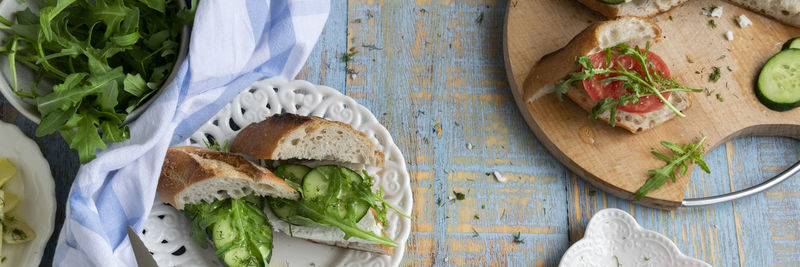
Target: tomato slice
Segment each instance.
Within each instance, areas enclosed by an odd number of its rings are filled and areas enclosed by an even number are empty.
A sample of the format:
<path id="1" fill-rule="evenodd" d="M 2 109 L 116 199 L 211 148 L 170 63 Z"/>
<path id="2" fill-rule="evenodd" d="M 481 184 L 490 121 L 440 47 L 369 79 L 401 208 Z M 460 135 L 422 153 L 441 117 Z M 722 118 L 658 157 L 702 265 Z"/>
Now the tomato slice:
<path id="1" fill-rule="evenodd" d="M 596 102 L 609 97 L 616 99 L 628 92 L 628 90 L 623 88 L 623 81 L 603 82 L 601 81 L 610 77 L 619 76 L 619 74 L 605 74 L 601 75 L 596 75 L 590 79 L 583 80 L 584 87 L 589 96 Z M 650 96 L 640 97 L 637 104 L 629 104 L 622 106 L 618 106 L 619 110 L 635 113 L 647 113 L 658 109 L 665 104 L 655 95 L 648 95 Z M 640 63 L 629 56 L 612 54 L 611 58 L 613 62 L 619 62 L 626 70 L 634 70 L 643 76 L 644 74 Z M 655 71 L 661 72 L 663 76 L 669 78 L 670 74 L 667 66 L 661 58 L 653 52 L 649 52 L 648 59 L 655 67 Z M 606 51 L 602 51 L 589 56 L 592 62 L 595 67 L 604 67 L 606 58 Z M 662 93 L 662 96 L 666 99 L 670 96 L 670 92 Z M 651 74 L 655 73 L 654 70 L 650 70 Z"/>

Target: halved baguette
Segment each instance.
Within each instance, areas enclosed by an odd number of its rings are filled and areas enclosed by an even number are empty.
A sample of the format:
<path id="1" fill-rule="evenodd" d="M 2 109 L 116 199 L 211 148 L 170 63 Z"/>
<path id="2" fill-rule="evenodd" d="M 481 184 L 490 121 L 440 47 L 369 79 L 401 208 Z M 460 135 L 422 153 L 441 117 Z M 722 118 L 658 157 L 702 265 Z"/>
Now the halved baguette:
<path id="1" fill-rule="evenodd" d="M 170 204 L 177 209 L 183 209 L 186 204 L 197 204 L 203 201 L 210 202 L 230 198 L 240 198 L 251 194 L 292 199 L 299 199 L 299 193 L 280 178 L 274 175 L 267 169 L 251 162 L 241 156 L 197 147 L 170 147 L 167 152 L 157 187 L 157 192 L 162 201 Z"/>
<path id="2" fill-rule="evenodd" d="M 375 149 L 374 143 L 363 133 L 344 123 L 327 120 L 319 117 L 290 114 L 276 114 L 258 123 L 252 124 L 242 129 L 230 145 L 231 152 L 243 154 L 254 159 L 273 161 L 287 161 L 308 166 L 316 166 L 313 161 L 346 166 L 365 164 L 382 167 L 384 163 L 384 154 Z M 280 219 L 270 210 L 269 205 L 265 205 L 265 213 L 276 230 L 291 236 L 316 243 L 387 255 L 391 255 L 394 250 L 390 247 L 352 237 L 348 240 L 344 239 L 344 232 L 333 226 L 292 226 Z M 358 222 L 359 228 L 384 236 L 383 228 L 375 219 L 374 209 Z"/>
<path id="3" fill-rule="evenodd" d="M 792 26 L 796 27 L 800 27 L 800 1 L 796 0 L 728 0 L 733 3 L 760 13 Z"/>
<path id="4" fill-rule="evenodd" d="M 554 92 L 556 85 L 566 79 L 569 73 L 578 70 L 574 63 L 578 57 L 590 55 L 621 43 L 644 46 L 648 40 L 653 43 L 659 40 L 661 30 L 657 25 L 646 19 L 637 17 L 622 17 L 617 19 L 595 23 L 580 33 L 563 48 L 555 52 L 545 56 L 536 64 L 524 83 L 525 100 L 529 102 L 535 101 L 544 95 Z M 635 133 L 640 133 L 656 126 L 676 116 L 668 107 L 663 106 L 655 111 L 643 114 L 631 113 L 619 110 L 616 115 L 616 125 Z M 596 103 L 588 95 L 580 82 L 575 82 L 567 93 L 568 97 L 588 112 Z M 691 101 L 688 94 L 681 92 L 673 92 L 668 100 L 678 109 L 682 111 L 689 108 Z M 609 121 L 611 113 L 607 111 L 597 117 L 605 121 Z"/>
<path id="5" fill-rule="evenodd" d="M 241 130 L 231 144 L 230 152 L 239 153 L 258 159 L 277 160 L 301 159 L 359 164 L 366 164 L 379 167 L 384 166 L 384 155 L 376 149 L 374 143 L 363 133 L 344 123 L 332 121 L 313 116 L 302 116 L 288 113 L 273 115 L 258 123 L 252 124 Z"/>
<path id="6" fill-rule="evenodd" d="M 613 18 L 626 16 L 650 17 L 663 12 L 665 12 L 688 1 L 689 0 L 629 0 L 621 4 L 609 4 L 603 3 L 597 0 L 578 0 L 579 2 L 592 9 L 602 14 L 608 18 Z"/>

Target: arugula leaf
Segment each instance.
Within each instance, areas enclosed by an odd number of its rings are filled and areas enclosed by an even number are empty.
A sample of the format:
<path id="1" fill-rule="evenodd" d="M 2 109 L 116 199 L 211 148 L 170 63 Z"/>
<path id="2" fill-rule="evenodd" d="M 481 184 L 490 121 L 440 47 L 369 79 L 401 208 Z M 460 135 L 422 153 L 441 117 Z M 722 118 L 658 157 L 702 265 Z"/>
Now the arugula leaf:
<path id="1" fill-rule="evenodd" d="M 617 45 L 606 50 L 604 66 L 595 67 L 588 55 L 576 58 L 575 64 L 583 69 L 578 72 L 573 72 L 569 74 L 567 79 L 556 85 L 556 95 L 558 100 L 563 101 L 562 95 L 566 94 L 572 84 L 591 78 L 597 75 L 610 74 L 619 75 L 603 79 L 602 82 L 623 81 L 623 87 L 629 92 L 616 99 L 612 98 L 601 99 L 590 111 L 590 119 L 594 120 L 606 111 L 610 112 L 609 123 L 614 127 L 617 107 L 629 104 L 638 104 L 638 98 L 655 95 L 670 109 L 679 117 L 686 117 L 681 112 L 661 95 L 666 92 L 680 91 L 689 92 L 702 92 L 702 90 L 684 87 L 674 80 L 663 76 L 661 72 L 655 71 L 653 63 L 647 59 L 649 53 L 650 43 L 648 42 L 644 50 L 637 46 L 633 47 L 623 43 Z M 621 67 L 621 63 L 612 61 L 612 55 L 624 55 L 636 60 L 642 67 L 643 75 L 635 70 L 627 70 Z"/>
<path id="2" fill-rule="evenodd" d="M 8 56 L 13 91 L 20 97 L 34 99 L 41 114 L 42 122 L 37 130 L 37 135 L 41 136 L 58 131 L 71 147 L 79 151 L 81 162 L 85 163 L 94 158 L 96 149 L 105 149 L 106 145 L 99 145 L 97 139 L 107 143 L 123 141 L 129 137 L 127 128 L 122 126 L 125 116 L 147 100 L 166 80 L 177 59 L 183 27 L 190 21 L 194 10 L 178 10 L 177 1 L 155 0 L 59 0 L 55 1 L 43 1 L 38 15 L 29 9 L 17 12 L 15 24 L 0 16 L 0 29 L 6 33 L 0 52 Z M 29 90 L 19 88 L 17 82 L 17 62 L 37 72 L 36 80 Z M 42 95 L 36 93 L 40 79 L 46 79 L 55 85 L 52 92 Z"/>
<path id="3" fill-rule="evenodd" d="M 671 180 L 675 183 L 677 167 L 681 169 L 682 176 L 688 171 L 688 164 L 693 163 L 701 167 L 701 169 L 707 173 L 711 172 L 702 158 L 705 152 L 703 144 L 706 138 L 705 135 L 699 142 L 686 144 L 679 146 L 663 140 L 660 144 L 676 153 L 671 158 L 658 152 L 650 151 L 654 155 L 668 164 L 662 168 L 649 170 L 648 173 L 652 176 L 636 191 L 635 200 L 640 200 L 650 192 L 659 188 L 665 184 L 667 180 Z"/>

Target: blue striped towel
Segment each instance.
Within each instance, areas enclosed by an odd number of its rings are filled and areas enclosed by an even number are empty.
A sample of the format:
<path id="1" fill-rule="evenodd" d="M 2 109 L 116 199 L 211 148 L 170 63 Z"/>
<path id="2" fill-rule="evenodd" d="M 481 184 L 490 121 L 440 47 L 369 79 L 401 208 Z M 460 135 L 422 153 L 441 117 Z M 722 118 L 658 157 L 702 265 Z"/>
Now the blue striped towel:
<path id="1" fill-rule="evenodd" d="M 330 5 L 329 0 L 201 0 L 197 9 L 187 58 L 181 65 L 174 79 L 162 91 L 166 89 L 137 120 L 130 124 L 131 139 L 112 146 L 91 162 L 81 167 L 73 184 L 68 199 L 65 221 L 59 237 L 53 266 L 136 266 L 134 254 L 126 233 L 126 227 L 130 225 L 138 232 L 142 230 L 153 203 L 158 179 L 167 147 L 181 142 L 191 135 L 242 90 L 257 80 L 273 77 L 293 78 L 300 70 L 315 44 L 328 16 Z"/>

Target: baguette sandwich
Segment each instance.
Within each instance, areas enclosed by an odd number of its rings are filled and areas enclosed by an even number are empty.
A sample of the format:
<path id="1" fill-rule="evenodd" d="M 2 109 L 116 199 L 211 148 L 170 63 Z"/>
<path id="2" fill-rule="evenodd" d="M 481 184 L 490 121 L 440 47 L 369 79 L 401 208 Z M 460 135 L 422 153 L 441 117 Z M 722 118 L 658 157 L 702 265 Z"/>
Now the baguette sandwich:
<path id="1" fill-rule="evenodd" d="M 262 160 L 264 165 L 277 166 L 273 171 L 302 192 L 302 199 L 295 201 L 278 198 L 269 198 L 265 212 L 277 230 L 291 236 L 317 243 L 388 255 L 392 255 L 395 244 L 385 237 L 382 224 L 385 220 L 386 207 L 393 208 L 383 201 L 381 189 L 376 194 L 372 190 L 372 178 L 364 171 L 355 171 L 347 167 L 360 170 L 363 165 L 384 167 L 384 155 L 376 149 L 374 143 L 364 134 L 343 123 L 330 121 L 317 117 L 288 114 L 278 114 L 244 128 L 231 143 L 231 152 L 240 153 L 254 159 Z M 331 222 L 310 210 L 323 211 L 329 218 L 343 217 L 347 223 Z M 358 233 L 360 228 L 369 233 Z"/>
<path id="2" fill-rule="evenodd" d="M 633 133 L 640 133 L 663 123 L 676 116 L 683 116 L 682 112 L 690 107 L 691 101 L 688 92 L 697 92 L 701 90 L 682 87 L 670 78 L 669 69 L 664 61 L 650 50 L 650 43 L 658 40 L 661 32 L 660 28 L 649 20 L 637 17 L 622 17 L 614 20 L 595 23 L 580 33 L 563 48 L 543 57 L 534 67 L 524 83 L 524 97 L 529 102 L 534 102 L 544 95 L 555 92 L 559 99 L 564 94 L 582 108 L 590 112 L 590 119 L 600 119 L 608 122 L 613 126 L 619 126 Z"/>
<path id="3" fill-rule="evenodd" d="M 579 2 L 592 9 L 602 14 L 608 18 L 613 18 L 625 16 L 650 17 L 663 12 L 665 12 L 688 1 L 689 0 L 578 0 Z"/>
<path id="4" fill-rule="evenodd" d="M 235 154 L 196 147 L 170 147 L 165 158 L 157 190 L 159 197 L 177 209 L 183 210 L 192 222 L 193 238 L 204 246 L 211 239 L 219 257 L 229 266 L 268 266 L 273 246 L 273 229 L 308 241 L 382 254 L 390 254 L 397 244 L 384 235 L 383 224 L 386 219 L 386 206 L 395 209 L 383 201 L 382 189 L 373 193 L 372 178 L 365 172 L 361 174 L 346 167 L 333 165 L 329 162 L 344 162 L 353 165 L 383 165 L 383 154 L 375 150 L 374 145 L 366 136 L 348 125 L 319 118 L 293 115 L 275 115 L 262 122 L 247 126 L 234 140 L 230 149 L 255 158 L 261 157 L 278 160 L 283 163 L 272 171 Z M 285 160 L 316 160 L 312 163 L 288 164 Z M 278 152 L 281 156 L 263 156 L 267 150 Z"/>
<path id="5" fill-rule="evenodd" d="M 660 13 L 665 12 L 688 1 L 689 0 L 577 0 L 589 8 L 598 12 L 609 18 L 615 18 L 625 16 L 651 17 Z M 729 2 L 773 18 L 791 26 L 800 27 L 800 1 L 794 0 L 728 0 Z"/>

